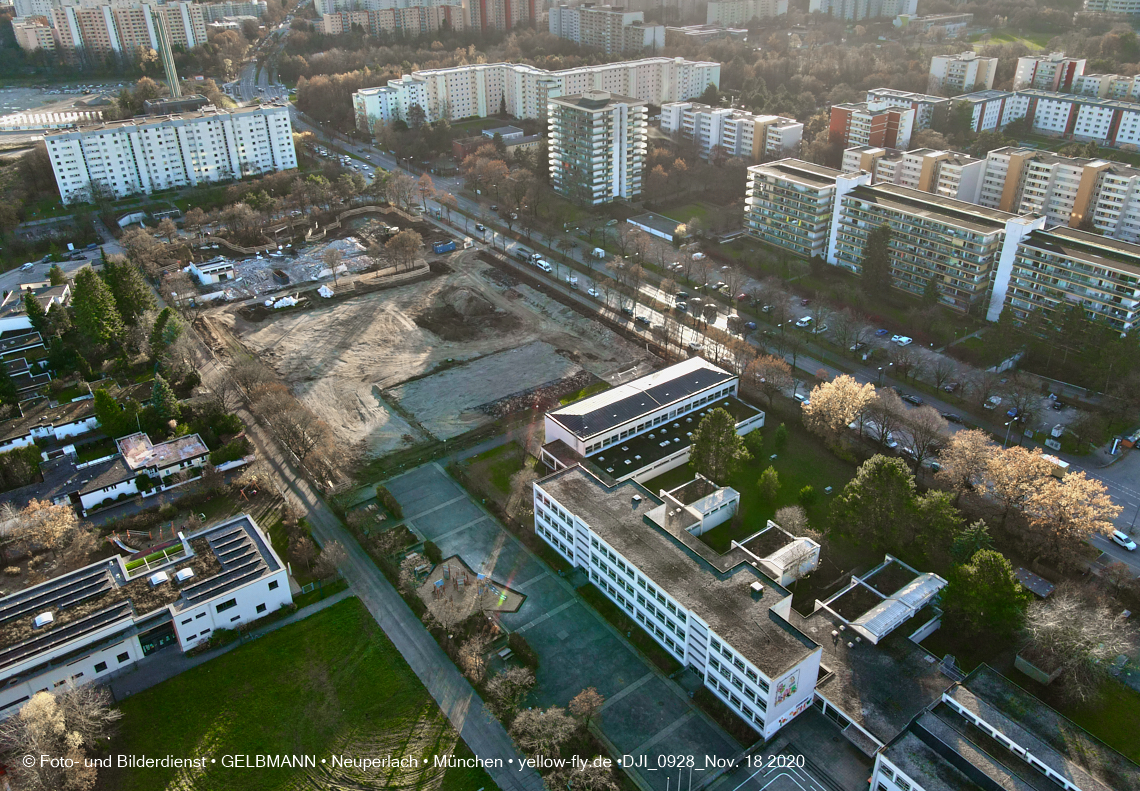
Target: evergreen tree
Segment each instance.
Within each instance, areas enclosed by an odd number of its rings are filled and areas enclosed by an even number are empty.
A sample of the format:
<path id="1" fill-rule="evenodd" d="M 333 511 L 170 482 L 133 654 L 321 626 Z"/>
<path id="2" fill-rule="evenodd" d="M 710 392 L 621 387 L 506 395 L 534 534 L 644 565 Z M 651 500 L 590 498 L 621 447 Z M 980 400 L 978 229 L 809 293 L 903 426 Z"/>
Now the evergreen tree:
<path id="1" fill-rule="evenodd" d="M 993 634 L 1001 636 L 1013 635 L 1022 624 L 1025 610 L 1030 598 L 1015 576 L 1009 560 L 995 550 L 983 549 L 975 553 L 968 563 L 955 567 L 949 575 L 948 584 L 942 594 L 942 604 L 951 623 L 969 635 Z"/>
<path id="2" fill-rule="evenodd" d="M 151 290 L 137 267 L 121 256 L 111 256 L 105 265 L 102 274 L 103 278 L 114 297 L 116 306 L 124 322 L 131 325 L 135 324 L 139 315 L 146 311 L 155 307 L 155 301 Z"/>
<path id="3" fill-rule="evenodd" d="M 879 297 L 886 295 L 892 283 L 891 272 L 890 242 L 893 233 L 889 225 L 884 224 L 869 232 L 864 252 L 862 267 L 863 290 L 870 294 Z"/>
<path id="4" fill-rule="evenodd" d="M 104 344 L 118 340 L 124 332 L 123 322 L 116 306 L 114 296 L 103 280 L 91 268 L 83 268 L 76 277 L 72 305 L 76 327 L 89 339 L 95 343 Z"/>
<path id="5" fill-rule="evenodd" d="M 165 423 L 171 420 L 176 420 L 180 415 L 180 406 L 177 398 L 167 381 L 160 375 L 156 375 L 152 392 L 151 405 L 157 419 Z"/>
<path id="6" fill-rule="evenodd" d="M 725 410 L 719 407 L 710 411 L 699 423 L 691 438 L 690 464 L 696 472 L 700 473 L 710 480 L 721 485 L 727 485 L 728 480 L 740 463 L 749 459 L 751 454 L 745 449 L 743 438 L 735 432 L 735 419 Z"/>
<path id="7" fill-rule="evenodd" d="M 927 281 L 925 285 L 922 297 L 923 304 L 930 306 L 938 304 L 940 294 L 935 276 L 931 276 Z"/>
<path id="8" fill-rule="evenodd" d="M 161 311 L 155 321 L 150 336 L 151 356 L 157 360 L 182 334 L 184 326 L 180 318 L 174 310 L 168 306 Z"/>
<path id="9" fill-rule="evenodd" d="M 844 533 L 861 542 L 865 542 L 879 549 L 903 545 L 903 537 L 914 528 L 915 480 L 905 462 L 900 458 L 875 455 L 859 467 L 855 477 L 848 482 L 839 496 L 833 501 L 832 513 L 836 526 Z"/>
<path id="10" fill-rule="evenodd" d="M 48 271 L 48 275 L 51 286 L 56 286 L 65 284 L 67 282 L 67 278 L 61 267 L 57 264 L 53 264 Z"/>
<path id="11" fill-rule="evenodd" d="M 6 366 L 0 362 L 0 404 L 7 405 L 13 405 L 17 403 L 19 399 L 18 391 L 7 370 Z"/>
<path id="12" fill-rule="evenodd" d="M 118 403 L 105 389 L 100 388 L 94 392 L 94 411 L 103 432 L 109 436 L 115 438 L 125 436 L 137 430 L 137 424 L 135 418 L 137 407 L 132 409 L 130 404 L 125 408 Z"/>
<path id="13" fill-rule="evenodd" d="M 978 520 L 961 530 L 955 535 L 950 550 L 952 559 L 959 563 L 964 563 L 977 554 L 980 550 L 994 550 L 994 543 L 986 524 L 983 520 Z"/>
<path id="14" fill-rule="evenodd" d="M 61 336 L 70 330 L 72 326 L 71 318 L 66 308 L 58 303 L 53 304 L 48 312 L 49 329 L 50 334 L 57 337 Z"/>
<path id="15" fill-rule="evenodd" d="M 42 337 L 46 337 L 49 327 L 48 315 L 40 301 L 28 290 L 24 295 L 24 304 L 26 313 L 32 325 L 33 329 L 40 333 Z"/>

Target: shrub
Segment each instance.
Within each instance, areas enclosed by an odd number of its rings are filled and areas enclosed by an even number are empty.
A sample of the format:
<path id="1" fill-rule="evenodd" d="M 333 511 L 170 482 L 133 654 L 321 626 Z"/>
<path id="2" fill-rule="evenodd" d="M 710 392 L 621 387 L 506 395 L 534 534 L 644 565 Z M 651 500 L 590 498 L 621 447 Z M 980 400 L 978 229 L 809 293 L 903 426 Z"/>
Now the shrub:
<path id="1" fill-rule="evenodd" d="M 206 645 L 210 648 L 216 648 L 230 643 L 238 639 L 239 635 L 236 630 L 224 628 L 219 628 L 212 633 Z"/>
<path id="2" fill-rule="evenodd" d="M 782 450 L 786 444 L 788 439 L 788 431 L 785 424 L 781 423 L 778 427 L 774 435 L 775 445 L 778 450 Z"/>
<path id="3" fill-rule="evenodd" d="M 770 464 L 762 473 L 759 479 L 758 484 L 761 496 L 769 502 L 775 499 L 780 487 L 779 479 L 777 471 Z"/>
<path id="4" fill-rule="evenodd" d="M 424 547 L 424 555 L 434 564 L 438 565 L 442 560 L 442 553 L 438 546 L 430 540 L 425 542 Z"/>
<path id="5" fill-rule="evenodd" d="M 800 504 L 806 508 L 815 504 L 818 500 L 818 494 L 812 485 L 805 485 L 799 492 L 798 497 Z"/>
<path id="6" fill-rule="evenodd" d="M 538 668 L 538 656 L 534 650 L 520 633 L 511 633 L 508 638 L 508 645 L 513 653 L 524 666 L 534 670 Z"/>
<path id="7" fill-rule="evenodd" d="M 250 443 L 248 439 L 244 437 L 239 437 L 220 448 L 211 452 L 209 458 L 211 464 L 216 467 L 221 464 L 241 459 L 250 451 Z"/>
<path id="8" fill-rule="evenodd" d="M 5 568 L 4 569 L 4 575 L 14 577 L 22 575 L 22 569 L 18 566 L 10 566 Z"/>
<path id="9" fill-rule="evenodd" d="M 158 510 L 158 516 L 163 520 L 172 519 L 178 512 L 179 508 L 172 503 L 163 503 Z"/>
<path id="10" fill-rule="evenodd" d="M 376 486 L 376 495 L 377 499 L 392 516 L 397 519 L 403 519 L 404 515 L 401 507 L 396 499 L 386 487 L 381 484 Z"/>

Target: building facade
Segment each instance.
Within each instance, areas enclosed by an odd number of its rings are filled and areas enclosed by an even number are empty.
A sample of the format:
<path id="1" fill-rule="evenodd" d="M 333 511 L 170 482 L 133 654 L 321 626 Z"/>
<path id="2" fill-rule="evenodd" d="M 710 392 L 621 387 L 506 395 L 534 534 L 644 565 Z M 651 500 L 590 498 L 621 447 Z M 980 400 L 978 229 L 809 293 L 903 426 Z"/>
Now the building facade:
<path id="1" fill-rule="evenodd" d="M 917 15 L 917 0 L 809 0 L 808 13 L 817 12 L 837 18 L 855 21 L 885 17 L 892 18 L 901 15 Z"/>
<path id="2" fill-rule="evenodd" d="M 647 149 L 647 103 L 636 98 L 612 94 L 606 91 L 589 91 L 585 93 L 551 98 L 548 105 L 549 141 L 549 163 L 552 185 L 556 192 L 582 205 L 597 205 L 619 199 L 629 200 L 641 194 L 644 161 Z"/>
<path id="3" fill-rule="evenodd" d="M 261 19 L 265 17 L 267 6 L 266 0 L 226 0 L 222 2 L 214 2 L 201 4 L 206 23 L 220 21 L 227 17 L 234 17 L 243 16 Z"/>
<path id="4" fill-rule="evenodd" d="M 1026 89 L 1067 92 L 1072 89 L 1074 80 L 1083 75 L 1086 64 L 1085 58 L 1070 58 L 1060 51 L 1045 55 L 1035 55 L 1019 57 L 1012 85 L 1014 91 Z"/>
<path id="5" fill-rule="evenodd" d="M 539 14 L 536 0 L 469 0 L 468 10 L 470 26 L 480 30 L 492 29 L 503 32 L 509 31 L 520 24 L 533 24 L 537 21 Z"/>
<path id="6" fill-rule="evenodd" d="M 621 7 L 584 3 L 576 6 L 561 4 L 550 8 L 548 14 L 548 26 L 550 34 L 611 54 L 629 52 L 637 53 L 646 50 L 657 51 L 665 46 L 665 27 L 661 25 L 645 25 L 643 11 L 628 11 Z"/>
<path id="7" fill-rule="evenodd" d="M 870 102 L 838 104 L 831 107 L 829 134 L 831 142 L 841 144 L 845 147 L 863 145 L 897 148 L 908 148 L 915 125 L 915 109 L 897 106 L 878 100 Z"/>
<path id="8" fill-rule="evenodd" d="M 381 87 L 364 89 L 353 94 L 357 129 L 370 132 L 378 121 L 406 120 L 408 111 L 414 103 L 424 109 L 428 122 L 444 118 L 452 120 L 493 115 L 501 111 L 520 119 L 545 119 L 549 98 L 600 89 L 656 105 L 696 98 L 711 85 L 720 86 L 720 63 L 696 62 L 678 58 L 657 57 L 553 72 L 522 64 L 479 64 L 412 72 Z"/>
<path id="9" fill-rule="evenodd" d="M 959 93 L 970 93 L 975 91 L 992 89 L 998 62 L 997 57 L 980 57 L 971 50 L 957 55 L 937 56 L 932 57 L 929 74 L 928 90 L 934 93 L 952 91 Z"/>
<path id="10" fill-rule="evenodd" d="M 956 152 L 921 149 L 901 151 L 865 146 L 845 149 L 842 166 L 843 173 L 853 173 L 861 170 L 873 173 L 873 184 L 887 183 L 896 184 L 941 196 L 978 204 L 987 161 Z"/>
<path id="11" fill-rule="evenodd" d="M 712 0 L 707 4 L 706 25 L 735 26 L 746 25 L 753 19 L 764 19 L 786 15 L 788 11 L 788 0 Z"/>
<path id="12" fill-rule="evenodd" d="M 175 641 L 183 652 L 201 645 L 218 629 L 233 629 L 292 603 L 286 567 L 274 552 L 269 539 L 249 516 L 242 515 L 187 536 L 180 533 L 163 560 L 125 562 L 119 554 L 0 599 L 0 667 L 7 682 L 0 692 L 0 717 L 12 716 L 32 695 L 71 683 L 82 684 L 109 679 L 159 648 Z"/>
<path id="13" fill-rule="evenodd" d="M 872 178 L 871 173 L 856 173 L 844 179 L 840 171 L 795 159 L 787 159 L 748 168 L 748 186 L 745 199 L 745 230 L 750 236 L 803 257 L 827 257 L 830 244 L 830 227 L 837 199 L 847 190 L 857 184 L 869 184 Z"/>
<path id="14" fill-rule="evenodd" d="M 382 33 L 416 36 L 444 29 L 459 31 L 466 29 L 466 20 L 462 3 L 458 0 L 454 3 L 429 5 L 410 5 L 394 8 L 348 11 L 340 11 L 323 15 L 315 24 L 318 31 L 328 35 L 336 35 L 351 31 L 355 25 L 376 36 Z"/>
<path id="15" fill-rule="evenodd" d="M 44 137 L 61 197 L 65 203 L 89 201 L 97 189 L 119 198 L 134 194 L 194 185 L 295 168 L 297 164 L 287 107 L 266 105 L 223 112 L 209 107 L 197 112 L 168 116 L 139 118 L 70 130 L 48 133 Z"/>
<path id="16" fill-rule="evenodd" d="M 945 120 L 952 100 L 944 97 L 881 88 L 868 90 L 866 100 L 867 104 L 913 109 L 915 113 L 913 131 L 925 130 Z"/>
<path id="17" fill-rule="evenodd" d="M 746 111 L 727 108 L 716 108 L 695 102 L 677 102 L 663 105 L 661 109 L 661 130 L 667 134 L 678 134 L 687 139 L 693 140 L 704 159 L 714 158 L 714 153 L 720 157 L 740 157 L 750 163 L 783 158 L 796 153 L 802 141 L 803 124 L 792 118 L 770 115 L 755 115 Z"/>
<path id="18" fill-rule="evenodd" d="M 1084 5 L 1085 12 L 1092 13 L 1135 15 L 1140 14 L 1140 0 L 1085 0 Z"/>

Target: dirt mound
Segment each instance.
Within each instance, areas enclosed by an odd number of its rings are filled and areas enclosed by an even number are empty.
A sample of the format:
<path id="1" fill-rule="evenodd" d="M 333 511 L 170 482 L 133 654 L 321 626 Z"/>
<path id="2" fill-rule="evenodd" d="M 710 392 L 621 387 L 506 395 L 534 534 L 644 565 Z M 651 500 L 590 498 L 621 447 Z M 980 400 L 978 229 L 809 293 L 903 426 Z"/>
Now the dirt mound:
<path id="1" fill-rule="evenodd" d="M 467 317 L 485 316 L 495 312 L 495 308 L 487 298 L 470 288 L 461 287 L 444 294 L 443 302 L 455 310 L 460 316 Z"/>
<path id="2" fill-rule="evenodd" d="M 508 332 L 517 328 L 521 323 L 516 316 L 497 309 L 492 302 L 473 288 L 463 286 L 442 290 L 434 305 L 420 312 L 413 318 L 417 325 L 434 333 L 446 341 L 464 341 L 473 339 L 489 332 Z"/>

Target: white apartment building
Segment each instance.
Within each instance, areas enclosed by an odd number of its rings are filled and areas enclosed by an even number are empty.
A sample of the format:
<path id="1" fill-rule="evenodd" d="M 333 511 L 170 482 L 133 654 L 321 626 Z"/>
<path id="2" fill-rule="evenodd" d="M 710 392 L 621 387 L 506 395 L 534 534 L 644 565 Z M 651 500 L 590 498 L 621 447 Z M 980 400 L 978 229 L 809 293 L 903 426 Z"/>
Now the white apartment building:
<path id="1" fill-rule="evenodd" d="M 709 85 L 720 86 L 720 63 L 696 62 L 678 58 L 655 57 L 596 66 L 580 67 L 553 72 L 522 64 L 476 64 L 443 69 L 416 71 L 389 82 L 387 86 L 364 89 L 353 94 L 357 130 L 371 131 L 377 121 L 389 122 L 396 119 L 406 119 L 410 105 L 417 104 L 425 111 L 428 121 L 489 116 L 504 111 L 516 118 L 545 118 L 549 98 L 600 89 L 657 105 L 698 97 Z"/>
<path id="2" fill-rule="evenodd" d="M 702 414 L 717 406 L 727 409 L 737 420 L 736 431 L 742 435 L 764 425 L 764 413 L 737 400 L 739 378 L 697 356 L 547 413 L 545 417 L 545 440 L 540 459 L 552 470 L 563 469 L 577 463 L 588 462 L 617 480 L 647 480 L 686 463 L 689 457 L 689 436 Z"/>
<path id="3" fill-rule="evenodd" d="M 210 106 L 196 112 L 157 117 L 143 117 L 45 134 L 44 138 L 62 199 L 66 203 L 91 200 L 93 190 L 103 189 L 118 198 L 133 194 L 193 185 L 295 168 L 297 164 L 288 109 L 282 106 L 257 106 L 222 112 Z"/>
<path id="4" fill-rule="evenodd" d="M 555 36 L 573 41 L 583 46 L 599 49 L 609 54 L 628 52 L 640 52 L 646 49 L 655 51 L 665 46 L 665 27 L 661 25 L 645 25 L 643 11 L 630 11 L 618 6 L 584 3 L 576 6 L 561 4 L 550 8 L 548 14 L 549 32 Z"/>
<path id="5" fill-rule="evenodd" d="M 661 130 L 667 134 L 678 134 L 695 142 L 702 157 L 707 160 L 716 152 L 725 157 L 739 157 L 751 164 L 766 160 L 783 158 L 796 153 L 802 141 L 803 124 L 792 118 L 770 115 L 756 115 L 746 111 L 727 108 L 716 108 L 695 102 L 676 102 L 663 105 L 661 109 Z"/>
<path id="6" fill-rule="evenodd" d="M 166 558 L 158 560 L 125 559 L 119 554 L 0 599 L 0 668 L 6 681 L 0 692 L 0 717 L 12 716 L 35 692 L 53 690 L 69 682 L 81 684 L 108 679 L 161 647 L 176 642 L 183 652 L 200 645 L 219 629 L 233 629 L 291 603 L 287 569 L 274 552 L 268 538 L 249 516 L 242 515 L 171 542 Z"/>
<path id="7" fill-rule="evenodd" d="M 363 11 L 377 11 L 399 9 L 414 7 L 463 6 L 462 0 L 315 0 L 315 7 L 319 16 L 344 12 Z"/>
<path id="8" fill-rule="evenodd" d="M 718 699 L 767 739 L 812 704 L 822 656 L 821 646 L 792 624 L 791 594 L 759 570 L 760 558 L 738 545 L 722 556 L 696 536 L 731 517 L 740 495 L 699 478 L 659 497 L 633 481 L 609 484 L 577 464 L 534 482 L 533 497 L 536 533 L 570 563 L 589 572 L 591 581 L 659 642 L 671 656 L 695 671 Z"/>
<path id="9" fill-rule="evenodd" d="M 735 26 L 745 25 L 755 18 L 762 19 L 786 15 L 788 11 L 788 0 L 710 0 L 707 7 L 706 25 Z"/>
<path id="10" fill-rule="evenodd" d="M 980 90 L 992 89 L 998 62 L 997 57 L 979 57 L 973 50 L 955 55 L 937 56 L 932 57 L 929 73 L 928 90 L 935 93 L 951 90 L 960 93 L 968 93 Z"/>
<path id="11" fill-rule="evenodd" d="M 1085 58 L 1070 58 L 1060 51 L 1045 55 L 1032 55 L 1019 58 L 1015 72 L 1012 88 L 1016 91 L 1029 88 L 1046 91 L 1070 91 L 1074 80 L 1084 73 L 1086 62 Z"/>
<path id="12" fill-rule="evenodd" d="M 220 2 L 201 3 L 204 16 L 207 23 L 220 21 L 227 17 L 247 16 L 263 20 L 268 5 L 265 0 L 224 0 Z"/>
<path id="13" fill-rule="evenodd" d="M 952 107 L 962 103 L 967 104 L 971 109 L 971 127 L 974 132 L 990 131 L 1002 128 L 1010 122 L 1025 117 L 1029 102 L 1028 98 L 1016 93 L 991 89 L 966 94 L 953 98 Z"/>
<path id="14" fill-rule="evenodd" d="M 809 0 L 808 13 L 817 12 L 837 18 L 855 21 L 885 17 L 893 18 L 902 15 L 912 16 L 917 14 L 917 0 Z"/>
<path id="15" fill-rule="evenodd" d="M 873 184 L 891 183 L 946 197 L 977 204 L 987 161 L 956 152 L 921 149 L 902 151 L 866 146 L 858 146 L 845 149 L 842 165 L 843 173 L 866 171 L 873 174 Z"/>
<path id="16" fill-rule="evenodd" d="M 371 10 L 342 11 L 326 14 L 314 23 L 317 30 L 327 35 L 336 35 L 351 31 L 355 25 L 374 35 L 385 33 L 415 36 L 447 27 L 454 31 L 463 31 L 467 25 L 462 0 L 451 0 L 450 2 L 427 5 L 405 5 L 400 7 Z"/>
<path id="17" fill-rule="evenodd" d="M 1129 77 L 1115 74 L 1084 74 L 1074 79 L 1072 93 L 1084 96 L 1113 99 L 1135 99 L 1140 96 L 1140 76 Z"/>
<path id="18" fill-rule="evenodd" d="M 952 101 L 944 97 L 909 92 L 892 89 L 879 88 L 869 90 L 866 97 L 866 103 L 887 107 L 909 108 L 914 110 L 913 130 L 918 131 L 931 128 L 935 123 L 945 119 Z"/>
<path id="19" fill-rule="evenodd" d="M 636 98 L 596 90 L 550 99 L 548 104 L 549 142 L 549 165 L 552 185 L 556 192 L 581 204 L 594 205 L 610 202 L 618 198 L 629 199 L 641 194 L 644 161 L 647 149 L 647 103 Z"/>
<path id="20" fill-rule="evenodd" d="M 196 3 L 171 0 L 160 4 L 123 0 L 21 0 L 21 7 L 30 13 L 21 15 L 17 43 L 26 50 L 41 48 L 58 50 L 71 61 L 83 54 L 101 57 L 115 55 L 132 59 L 140 48 L 158 49 L 156 16 L 161 16 L 169 33 L 172 45 L 188 49 L 204 44 L 207 40 L 204 7 Z M 42 17 L 50 26 L 53 43 L 49 48 L 39 22 L 30 22 L 30 17 Z"/>
<path id="21" fill-rule="evenodd" d="M 1114 14 L 1135 15 L 1140 14 L 1140 0 L 1085 0 L 1084 5 L 1084 10 L 1089 13 L 1099 13 Z"/>

